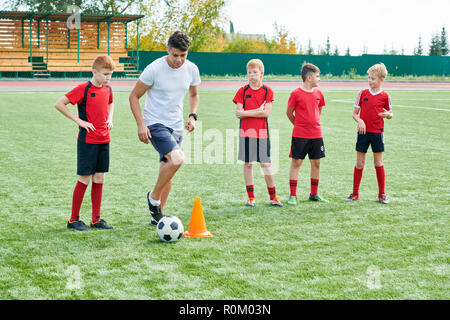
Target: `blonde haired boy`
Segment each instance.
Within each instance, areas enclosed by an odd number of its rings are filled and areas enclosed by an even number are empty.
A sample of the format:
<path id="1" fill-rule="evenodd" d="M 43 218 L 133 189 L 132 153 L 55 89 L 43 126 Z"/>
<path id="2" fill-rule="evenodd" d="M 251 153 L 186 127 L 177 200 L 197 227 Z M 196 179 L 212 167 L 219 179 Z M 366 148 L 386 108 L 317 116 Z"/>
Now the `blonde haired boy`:
<path id="1" fill-rule="evenodd" d="M 248 197 L 247 206 L 255 206 L 256 202 L 254 193 L 253 162 L 259 162 L 264 174 L 271 205 L 281 207 L 282 205 L 280 201 L 276 196 L 276 191 L 273 171 L 271 166 L 268 121 L 274 99 L 272 89 L 262 84 L 262 80 L 264 73 L 264 63 L 259 59 L 252 59 L 247 64 L 247 68 L 248 84 L 240 88 L 232 101 L 236 104 L 236 117 L 240 119 L 240 126 L 239 149 L 238 159 L 244 162 L 244 178 Z"/>
<path id="2" fill-rule="evenodd" d="M 383 204 L 387 204 L 389 202 L 385 193 L 385 171 L 383 163 L 384 141 L 384 119 L 390 119 L 393 117 L 390 96 L 382 90 L 382 85 L 388 73 L 384 63 L 380 63 L 374 65 L 368 69 L 368 80 L 369 88 L 361 91 L 358 95 L 355 103 L 352 117 L 357 123 L 357 137 L 356 148 L 357 156 L 353 179 L 353 191 L 345 201 L 353 201 L 359 199 L 359 189 L 363 171 L 365 165 L 366 153 L 370 144 L 374 157 L 374 162 L 379 190 L 378 201 Z"/>

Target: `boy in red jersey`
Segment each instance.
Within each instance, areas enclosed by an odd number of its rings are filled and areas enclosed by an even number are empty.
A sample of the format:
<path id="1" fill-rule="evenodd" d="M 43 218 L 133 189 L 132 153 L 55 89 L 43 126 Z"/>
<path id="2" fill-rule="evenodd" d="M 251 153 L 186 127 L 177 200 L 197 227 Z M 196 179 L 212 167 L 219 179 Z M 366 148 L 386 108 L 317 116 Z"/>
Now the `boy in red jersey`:
<path id="1" fill-rule="evenodd" d="M 105 172 L 109 171 L 109 155 L 110 131 L 113 126 L 113 113 L 114 109 L 112 89 L 107 84 L 111 78 L 115 65 L 111 57 L 102 54 L 94 60 L 92 68 L 93 75 L 92 80 L 79 85 L 59 99 L 55 105 L 56 109 L 79 126 L 79 131 L 77 145 L 77 168 L 78 180 L 73 193 L 71 216 L 66 227 L 81 231 L 89 230 L 88 226 L 79 219 L 79 214 L 86 189 L 92 178 L 91 196 L 92 206 L 92 215 L 91 228 L 112 229 L 100 216 L 101 201 Z M 73 114 L 67 106 L 69 103 L 78 105 L 78 117 Z"/>
<path id="2" fill-rule="evenodd" d="M 384 150 L 384 119 L 391 119 L 393 115 L 391 105 L 390 97 L 381 87 L 384 80 L 387 75 L 387 69 L 383 63 L 379 63 L 374 65 L 368 69 L 368 77 L 369 89 L 362 90 L 358 95 L 356 100 L 352 117 L 358 123 L 357 128 L 357 140 L 356 145 L 357 157 L 353 180 L 353 191 L 345 201 L 352 201 L 357 200 L 359 196 L 359 188 L 365 163 L 366 153 L 370 144 L 373 152 L 374 162 L 379 190 L 379 194 L 378 199 L 380 203 L 385 204 L 389 202 L 385 193 L 385 172 L 382 158 Z"/>
<path id="3" fill-rule="evenodd" d="M 259 59 L 251 59 L 247 65 L 248 85 L 240 88 L 232 101 L 236 104 L 236 117 L 240 119 L 239 153 L 237 158 L 244 162 L 244 178 L 248 197 L 247 206 L 255 206 L 255 202 L 253 175 L 253 162 L 259 162 L 263 171 L 268 191 L 271 205 L 281 207 L 282 205 L 276 194 L 274 176 L 271 164 L 270 153 L 270 145 L 268 123 L 268 117 L 271 111 L 273 98 L 273 93 L 272 89 L 262 84 L 262 80 L 264 73 L 264 67 L 263 62 Z"/>
<path id="4" fill-rule="evenodd" d="M 292 135 L 291 150 L 290 157 L 292 158 L 289 176 L 290 190 L 290 196 L 287 204 L 293 205 L 297 205 L 297 184 L 298 174 L 303 161 L 307 153 L 310 160 L 311 168 L 310 178 L 311 186 L 309 200 L 313 201 L 328 202 L 318 195 L 318 189 L 320 170 L 320 158 L 325 157 L 325 153 L 320 118 L 323 106 L 325 106 L 325 101 L 322 92 L 317 88 L 320 81 L 320 71 L 318 67 L 312 64 L 306 63 L 302 65 L 301 75 L 303 82 L 302 86 L 293 91 L 289 97 L 286 115 L 294 126 Z"/>

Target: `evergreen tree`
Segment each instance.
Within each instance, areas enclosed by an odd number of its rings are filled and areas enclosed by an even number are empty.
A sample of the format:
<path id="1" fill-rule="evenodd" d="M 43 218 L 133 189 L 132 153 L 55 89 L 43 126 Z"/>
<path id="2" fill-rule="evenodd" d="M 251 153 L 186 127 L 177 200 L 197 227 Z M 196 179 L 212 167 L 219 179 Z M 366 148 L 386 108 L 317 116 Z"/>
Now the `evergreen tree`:
<path id="1" fill-rule="evenodd" d="M 443 26 L 441 32 L 440 43 L 440 47 L 441 55 L 443 55 L 444 56 L 449 54 L 449 46 L 446 33 L 445 26 Z"/>
<path id="2" fill-rule="evenodd" d="M 330 40 L 329 36 L 327 36 L 327 40 L 325 50 L 325 55 L 331 55 L 331 47 Z"/>
<path id="3" fill-rule="evenodd" d="M 339 56 L 339 51 L 337 46 L 336 45 L 334 51 L 333 55 L 335 56 Z"/>
<path id="4" fill-rule="evenodd" d="M 433 34 L 431 40 L 429 50 L 429 55 L 432 56 L 436 56 L 441 55 L 440 40 L 439 35 L 437 34 Z"/>
<path id="5" fill-rule="evenodd" d="M 350 56 L 351 54 L 350 53 L 350 49 L 348 46 L 345 54 L 345 56 Z"/>
<path id="6" fill-rule="evenodd" d="M 417 48 L 414 49 L 414 55 L 421 55 L 423 54 L 423 50 L 421 36 L 419 35 L 418 45 Z"/>
<path id="7" fill-rule="evenodd" d="M 309 40 L 308 43 L 308 45 L 306 53 L 308 55 L 313 55 L 314 53 L 314 49 L 312 47 L 311 40 Z"/>

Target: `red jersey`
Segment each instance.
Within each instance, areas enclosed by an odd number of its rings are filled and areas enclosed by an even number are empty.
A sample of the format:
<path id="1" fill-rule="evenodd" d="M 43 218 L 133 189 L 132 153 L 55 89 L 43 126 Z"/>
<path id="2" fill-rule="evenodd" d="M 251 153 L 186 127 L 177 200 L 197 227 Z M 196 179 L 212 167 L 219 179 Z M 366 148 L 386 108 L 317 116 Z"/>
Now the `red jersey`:
<path id="1" fill-rule="evenodd" d="M 241 103 L 245 110 L 250 110 L 257 109 L 265 103 L 270 103 L 274 101 L 274 97 L 272 89 L 264 85 L 255 90 L 248 85 L 247 85 L 240 88 L 232 101 L 236 104 Z M 247 118 L 241 119 L 240 126 L 240 137 L 261 138 L 268 139 L 268 127 L 267 118 Z"/>
<path id="2" fill-rule="evenodd" d="M 370 89 L 366 89 L 361 91 L 358 95 L 355 103 L 355 107 L 360 108 L 360 117 L 364 122 L 366 126 L 366 132 L 376 133 L 380 133 L 384 131 L 384 119 L 377 114 L 383 113 L 385 108 L 387 111 L 391 111 L 391 104 L 390 97 L 387 93 L 382 90 L 376 93 L 372 93 Z"/>
<path id="3" fill-rule="evenodd" d="M 308 92 L 300 88 L 298 88 L 291 93 L 288 102 L 288 107 L 294 107 L 295 119 L 292 137 L 311 139 L 322 138 L 322 132 L 320 120 L 321 113 L 320 108 L 326 105 L 323 94 L 319 89 L 316 89 L 312 92 Z"/>
<path id="4" fill-rule="evenodd" d="M 108 112 L 108 105 L 113 102 L 113 96 L 111 87 L 105 85 L 98 88 L 89 81 L 79 85 L 65 95 L 73 105 L 78 105 L 78 114 L 80 119 L 92 123 L 96 130 L 87 132 L 86 129 L 79 127 L 78 139 L 81 141 L 92 144 L 102 144 L 110 142 L 110 134 L 107 126 Z"/>

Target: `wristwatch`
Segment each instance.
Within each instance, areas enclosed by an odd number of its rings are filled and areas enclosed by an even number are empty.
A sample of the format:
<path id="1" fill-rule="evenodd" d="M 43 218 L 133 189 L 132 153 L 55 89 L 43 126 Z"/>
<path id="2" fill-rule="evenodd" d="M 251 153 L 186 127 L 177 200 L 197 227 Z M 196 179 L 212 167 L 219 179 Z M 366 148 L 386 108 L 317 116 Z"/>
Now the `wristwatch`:
<path id="1" fill-rule="evenodd" d="M 189 117 L 193 117 L 196 122 L 198 117 L 196 113 L 191 113 L 190 112 Z"/>

